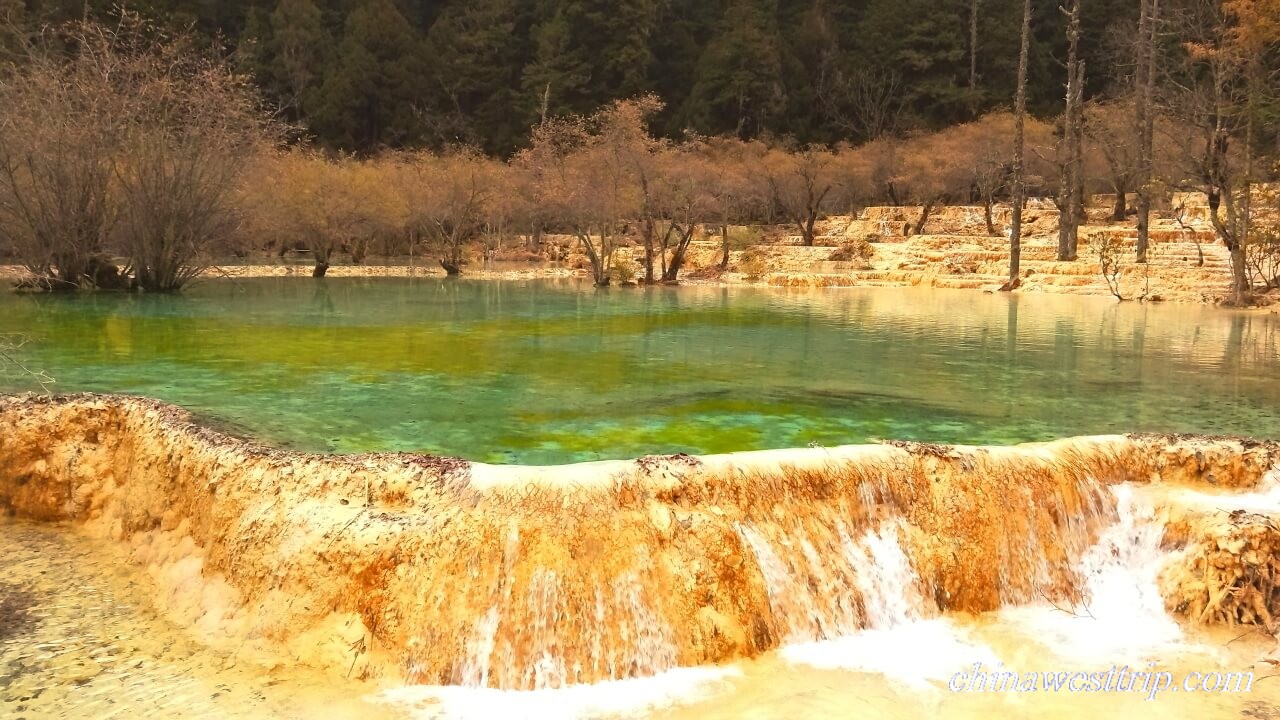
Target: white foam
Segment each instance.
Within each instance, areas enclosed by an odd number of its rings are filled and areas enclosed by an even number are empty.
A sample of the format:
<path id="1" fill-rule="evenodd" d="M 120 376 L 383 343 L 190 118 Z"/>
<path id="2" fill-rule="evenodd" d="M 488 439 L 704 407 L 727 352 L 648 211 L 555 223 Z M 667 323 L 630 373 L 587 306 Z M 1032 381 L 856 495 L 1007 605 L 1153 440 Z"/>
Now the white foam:
<path id="1" fill-rule="evenodd" d="M 919 619 L 923 601 L 918 588 L 919 578 L 901 546 L 899 536 L 899 522 L 885 522 L 878 530 L 866 532 L 859 546 L 851 544 L 846 533 L 844 537 L 844 554 L 858 570 L 857 583 L 863 599 L 868 627 L 875 629 L 885 629 Z"/>
<path id="2" fill-rule="evenodd" d="M 999 662 L 993 651 L 986 645 L 972 640 L 967 630 L 956 625 L 947 617 L 898 624 L 890 628 L 865 630 L 843 638 L 785 646 L 779 653 L 788 661 L 824 669 L 837 669 L 881 674 L 914 690 L 934 688 L 933 682 L 945 683 L 960 669 L 970 667 L 975 661 L 994 668 Z"/>
<path id="3" fill-rule="evenodd" d="M 1196 506 L 1223 510 L 1228 512 L 1236 510 L 1259 513 L 1280 513 L 1280 466 L 1265 473 L 1254 492 L 1230 494 L 1218 494 L 1189 489 L 1181 489 L 1176 496 L 1180 501 Z"/>
<path id="4" fill-rule="evenodd" d="M 1158 574 L 1172 555 L 1160 547 L 1164 528 L 1150 504 L 1136 502 L 1131 485 L 1123 484 L 1112 487 L 1117 499 L 1117 520 L 1082 557 L 1077 567 L 1085 583 L 1084 593 L 1079 602 L 1005 608 L 999 611 L 1000 618 L 1019 628 L 1063 659 L 1085 663 L 1133 662 L 1186 648 L 1181 629 L 1166 611 L 1157 583 Z"/>
<path id="5" fill-rule="evenodd" d="M 788 661 L 813 667 L 876 673 L 916 690 L 931 688 L 931 681 L 946 682 L 957 670 L 978 661 L 993 665 L 997 662 L 994 653 L 986 646 L 971 640 L 967 631 L 946 618 L 922 619 L 923 600 L 919 590 L 919 578 L 900 544 L 899 521 L 884 522 L 878 529 L 867 531 L 856 544 L 844 533 L 844 555 L 857 570 L 857 585 L 863 599 L 868 628 L 834 639 L 791 644 L 781 648 L 780 655 Z"/>
<path id="6" fill-rule="evenodd" d="M 408 686 L 382 691 L 369 700 L 394 707 L 414 720 L 490 720 L 494 718 L 552 720 L 573 720 L 604 715 L 620 718 L 642 717 L 659 710 L 704 699 L 723 690 L 728 680 L 741 674 L 740 669 L 729 667 L 699 667 L 676 669 L 651 677 L 569 686 L 563 688 L 519 691 L 453 686 Z"/>

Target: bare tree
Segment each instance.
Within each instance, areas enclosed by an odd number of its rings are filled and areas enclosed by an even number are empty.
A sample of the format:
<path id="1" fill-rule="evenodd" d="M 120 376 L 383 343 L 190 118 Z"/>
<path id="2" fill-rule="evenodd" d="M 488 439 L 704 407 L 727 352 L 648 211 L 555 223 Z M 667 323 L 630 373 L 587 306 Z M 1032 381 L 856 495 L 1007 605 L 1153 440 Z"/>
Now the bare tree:
<path id="1" fill-rule="evenodd" d="M 758 202 L 757 185 L 751 180 L 751 168 L 757 164 L 753 156 L 762 146 L 758 143 L 743 143 L 729 138 L 712 138 L 697 143 L 694 147 L 704 154 L 704 166 L 708 173 L 706 189 L 710 196 L 707 214 L 720 225 L 721 255 L 718 267 L 722 271 L 729 267 L 731 249 L 730 224 L 746 215 L 746 207 Z"/>
<path id="2" fill-rule="evenodd" d="M 154 39 L 148 27 L 126 29 L 135 36 L 99 32 L 88 37 L 100 44 L 100 55 L 116 53 L 122 57 L 114 75 L 121 79 L 114 89 L 122 107 L 115 111 L 122 120 L 113 169 L 120 205 L 116 247 L 128 260 L 135 283 L 145 291 L 164 292 L 177 290 L 204 271 L 218 253 L 231 251 L 242 220 L 235 190 L 253 156 L 270 148 L 279 138 L 279 128 L 266 113 L 247 78 L 232 73 L 220 59 L 204 55 L 187 35 L 174 40 Z"/>
<path id="3" fill-rule="evenodd" d="M 474 149 L 462 148 L 439 156 L 421 152 L 404 157 L 399 185 L 412 229 L 434 241 L 440 252 L 439 264 L 450 277 L 460 274 L 464 261 L 465 244 L 479 232 L 496 178 L 489 161 Z"/>
<path id="4" fill-rule="evenodd" d="M 1132 118 L 1134 114 L 1134 103 L 1131 97 L 1089 103 L 1085 125 L 1087 135 L 1105 162 L 1107 183 L 1115 197 L 1111 217 L 1112 222 L 1122 222 L 1128 214 L 1127 197 L 1137 184 L 1139 141 Z"/>
<path id="5" fill-rule="evenodd" d="M 1147 252 L 1149 241 L 1149 229 L 1153 189 L 1153 176 L 1152 169 L 1153 157 L 1154 99 L 1157 27 L 1159 20 L 1159 0 L 1140 0 L 1140 17 L 1137 42 L 1137 91 L 1138 95 L 1136 117 L 1138 142 L 1137 261 L 1144 264 L 1147 260 Z"/>
<path id="6" fill-rule="evenodd" d="M 722 176 L 707 160 L 706 154 L 698 141 L 692 141 L 666 150 L 657 155 L 660 181 L 659 191 L 656 196 L 661 225 L 659 260 L 661 265 L 661 282 L 669 284 L 677 282 L 679 273 L 684 265 L 687 252 L 701 220 L 719 210 L 718 203 L 721 199 L 712 188 Z"/>
<path id="7" fill-rule="evenodd" d="M 1066 98 L 1059 144 L 1059 188 L 1055 201 L 1059 211 L 1059 235 L 1057 259 L 1061 261 L 1075 260 L 1077 254 L 1078 234 L 1083 214 L 1083 146 L 1084 132 L 1083 103 L 1084 61 L 1079 58 L 1080 18 L 1080 0 L 1070 0 L 1061 10 L 1067 18 L 1068 58 Z"/>
<path id="8" fill-rule="evenodd" d="M 1012 215 L 1010 233 L 1010 254 L 1009 281 L 1000 289 L 1010 291 L 1020 286 L 1020 269 L 1022 218 L 1026 192 L 1024 172 L 1024 159 L 1027 73 L 1028 69 L 1031 19 L 1031 0 L 1024 0 L 1018 73 L 1014 117 L 1014 146 L 1011 170 L 1012 178 Z"/>
<path id="9" fill-rule="evenodd" d="M 1178 20 L 1178 34 L 1183 43 L 1182 68 L 1172 77 L 1169 107 L 1191 132 L 1179 133 L 1182 155 L 1193 184 L 1207 195 L 1211 224 L 1230 253 L 1233 276 L 1233 303 L 1246 304 L 1251 286 L 1247 257 L 1248 246 L 1251 241 L 1255 163 L 1254 135 L 1258 109 L 1276 94 L 1276 78 L 1259 65 L 1266 49 L 1280 43 L 1280 24 L 1263 22 L 1254 13 L 1267 12 L 1274 3 L 1267 0 L 1236 0 L 1227 4 L 1211 0 L 1191 0 Z"/>
<path id="10" fill-rule="evenodd" d="M 894 70 L 861 67 L 849 72 L 835 72 L 825 75 L 817 94 L 823 113 L 835 127 L 852 137 L 865 142 L 896 134 L 905 105 L 901 76 Z"/>
<path id="11" fill-rule="evenodd" d="M 531 173 L 537 188 L 538 201 L 570 227 L 591 264 L 593 279 L 597 286 L 610 285 L 614 255 L 624 220 L 640 216 L 643 190 L 634 162 L 635 144 L 649 142 L 645 121 L 656 108 L 656 99 L 643 97 L 614 103 L 589 118 L 573 116 L 551 118 L 534 129 L 531 145 L 515 157 L 516 163 Z"/>
<path id="12" fill-rule="evenodd" d="M 172 39 L 136 16 L 123 10 L 116 25 L 108 26 L 85 21 L 52 30 L 38 43 L 27 45 L 25 57 L 0 75 L 0 238 L 13 249 L 41 287 L 53 289 L 83 286 L 122 287 L 125 281 L 105 254 L 111 249 L 126 257 L 133 284 L 149 291 L 174 291 L 203 270 L 212 252 L 225 247 L 236 234 L 238 219 L 234 197 L 236 184 L 249 158 L 274 140 L 275 125 L 261 109 L 255 92 L 245 78 L 232 74 L 220 59 L 207 54 L 185 34 Z"/>
<path id="13" fill-rule="evenodd" d="M 296 150 L 262 159 L 243 195 L 251 232 L 274 238 L 280 243 L 282 252 L 291 248 L 302 248 L 311 252 L 314 261 L 313 278 L 325 277 L 337 252 L 345 247 L 357 254 L 360 248 L 377 234 L 401 232 L 407 219 L 404 202 L 395 182 L 383 166 L 345 156 L 331 159 L 314 152 Z"/>
<path id="14" fill-rule="evenodd" d="M 837 180 L 834 155 L 830 150 L 817 146 L 808 146 L 792 153 L 781 148 L 774 148 L 761 157 L 760 177 L 767 186 L 769 195 L 777 208 L 799 231 L 803 246 L 814 246 L 817 220 L 825 213 L 827 200 Z"/>
<path id="15" fill-rule="evenodd" d="M 36 44 L 23 45 L 21 62 L 0 69 L 0 240 L 32 276 L 31 284 L 48 290 L 73 289 L 119 278 L 115 267 L 105 259 L 106 245 L 117 215 L 111 195 L 117 119 L 104 104 L 111 100 L 102 59 L 84 53 L 67 62 L 49 49 L 64 34 L 51 32 Z"/>

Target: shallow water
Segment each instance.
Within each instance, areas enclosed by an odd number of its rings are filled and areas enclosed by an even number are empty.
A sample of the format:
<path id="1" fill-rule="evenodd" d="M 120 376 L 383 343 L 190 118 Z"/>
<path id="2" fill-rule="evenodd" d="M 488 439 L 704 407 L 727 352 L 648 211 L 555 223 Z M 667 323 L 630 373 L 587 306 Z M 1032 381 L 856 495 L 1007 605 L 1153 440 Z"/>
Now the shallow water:
<path id="1" fill-rule="evenodd" d="M 496 462 L 552 463 L 676 452 L 702 453 L 861 442 L 879 438 L 999 444 L 1108 432 L 1171 431 L 1280 436 L 1280 317 L 1199 307 L 1122 304 L 1099 298 L 1000 295 L 920 289 L 767 290 L 688 287 L 596 290 L 578 283 L 359 279 L 267 278 L 201 282 L 179 296 L 32 297 L 0 293 L 0 332 L 28 335 L 27 365 L 49 371 L 59 392 L 86 390 L 137 393 L 178 403 L 227 428 L 274 444 L 315 451 L 422 450 Z M 0 378 L 0 391 L 30 389 L 32 383 L 11 373 Z"/>
<path id="2" fill-rule="evenodd" d="M 234 644 L 216 648 L 201 642 L 157 613 L 151 600 L 157 589 L 115 545 L 92 539 L 69 527 L 10 520 L 0 515 L 0 716 L 8 718 L 138 718 L 352 718 L 376 711 L 380 717 L 396 715 L 363 699 L 370 689 L 360 683 L 337 680 L 275 660 L 273 668 L 240 656 Z"/>

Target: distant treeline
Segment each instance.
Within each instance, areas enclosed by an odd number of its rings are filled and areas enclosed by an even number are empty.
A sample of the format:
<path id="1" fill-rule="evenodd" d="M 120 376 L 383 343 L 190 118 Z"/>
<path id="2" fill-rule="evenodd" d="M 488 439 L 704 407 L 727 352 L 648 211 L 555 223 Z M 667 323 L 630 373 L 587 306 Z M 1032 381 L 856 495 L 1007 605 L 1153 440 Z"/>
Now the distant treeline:
<path id="1" fill-rule="evenodd" d="M 127 7 L 171 27 L 192 27 L 208 40 L 219 41 L 283 111 L 324 147 L 352 151 L 468 144 L 506 156 L 527 142 L 530 127 L 546 115 L 589 114 L 613 101 L 653 92 L 665 102 L 651 129 L 673 139 L 690 130 L 703 135 L 790 136 L 802 143 L 861 143 L 887 132 L 938 129 L 1010 106 L 1016 78 L 1021 0 L 210 0 L 136 0 Z M 1118 95 L 1129 85 L 1139 4 L 1133 0 L 1091 0 L 1082 7 L 1080 53 L 1087 69 L 1086 100 L 1103 93 Z M 1044 117 L 1059 113 L 1066 81 L 1064 17 L 1057 0 L 1035 0 L 1028 99 L 1031 112 Z M 0 0 L 0 14 L 31 30 L 85 15 L 108 18 L 118 0 Z"/>

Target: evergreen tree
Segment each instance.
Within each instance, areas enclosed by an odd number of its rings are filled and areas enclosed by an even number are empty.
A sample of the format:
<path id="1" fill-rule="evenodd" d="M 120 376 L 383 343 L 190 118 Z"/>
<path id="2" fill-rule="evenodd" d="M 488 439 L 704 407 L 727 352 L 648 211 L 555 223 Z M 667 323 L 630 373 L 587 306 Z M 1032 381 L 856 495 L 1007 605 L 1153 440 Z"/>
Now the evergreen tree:
<path id="1" fill-rule="evenodd" d="M 648 41 L 657 24 L 660 9 L 657 0 L 625 0 L 618 2 L 603 0 L 546 0 L 538 10 L 538 22 L 533 29 L 534 57 L 523 73 L 525 100 L 534 120 L 542 115 L 544 102 L 548 115 L 587 114 L 612 100 L 636 96 L 650 90 L 649 73 L 653 60 Z"/>
<path id="2" fill-rule="evenodd" d="M 685 128 L 685 117 L 681 111 L 686 105 L 692 87 L 691 80 L 695 75 L 704 48 L 714 37 L 724 11 L 723 0 L 669 0 L 663 4 L 658 23 L 663 32 L 654 33 L 650 47 L 654 62 L 651 72 L 651 88 L 665 103 L 664 107 L 657 115 L 656 121 L 663 134 L 677 137 Z"/>
<path id="3" fill-rule="evenodd" d="M 365 152 L 385 146 L 399 146 L 413 143 L 421 137 L 421 123 L 416 110 L 423 97 L 424 64 L 422 60 L 420 39 L 391 0 L 361 0 L 346 20 L 343 35 L 335 56 L 328 65 L 311 114 L 312 128 L 320 140 L 333 147 Z"/>
<path id="4" fill-rule="evenodd" d="M 449 6 L 430 29 L 426 42 L 427 54 L 432 60 L 427 91 L 428 105 L 425 111 L 430 133 L 437 142 L 463 143 L 482 147 L 492 153 L 509 153 L 527 135 L 528 123 L 511 109 L 517 103 L 520 72 L 528 53 L 519 40 L 517 3 L 513 0 L 478 0 L 473 3 L 461 3 Z"/>
<path id="5" fill-rule="evenodd" d="M 953 0 L 870 0 L 858 37 L 860 57 L 868 65 L 901 74 L 906 105 L 915 123 L 926 126 L 939 126 L 966 117 L 970 111 L 968 84 L 968 2 Z"/>
<path id="6" fill-rule="evenodd" d="M 777 0 L 732 0 L 722 20 L 720 31 L 707 47 L 698 65 L 692 89 L 684 110 L 686 120 L 690 127 L 707 134 L 732 133 L 744 138 L 758 135 L 770 128 L 770 123 L 786 108 L 786 94 L 783 82 L 782 44 L 776 20 Z"/>
<path id="7" fill-rule="evenodd" d="M 321 79 L 320 72 L 325 66 L 325 54 L 332 42 L 323 25 L 322 13 L 312 0 L 280 0 L 270 16 L 270 37 L 265 55 L 270 58 L 270 79 L 272 88 L 280 97 L 282 106 L 293 109 L 297 119 L 303 118 L 310 106 Z"/>
<path id="8" fill-rule="evenodd" d="M 710 133 L 791 135 L 801 143 L 859 142 L 884 132 L 887 115 L 896 129 L 944 127 L 1011 104 L 1017 77 L 1023 0 L 261 0 L 130 0 L 129 7 L 164 26 L 194 26 L 210 40 L 227 43 L 272 100 L 327 147 L 346 149 L 466 142 L 503 155 L 517 148 L 543 113 L 588 115 L 614 100 L 654 91 L 666 102 L 653 129 L 672 138 L 689 129 Z M 1139 3 L 1134 0 L 1090 0 L 1082 6 L 1079 56 L 1089 68 L 1085 100 L 1129 86 Z M 1065 22 L 1057 0 L 1033 0 L 1026 102 L 1031 115 L 1056 115 L 1066 81 Z M 118 0 L 0 0 L 0 6 L 23 9 L 28 31 L 88 15 L 110 20 Z M 857 108 L 876 107 L 873 119 Z"/>

